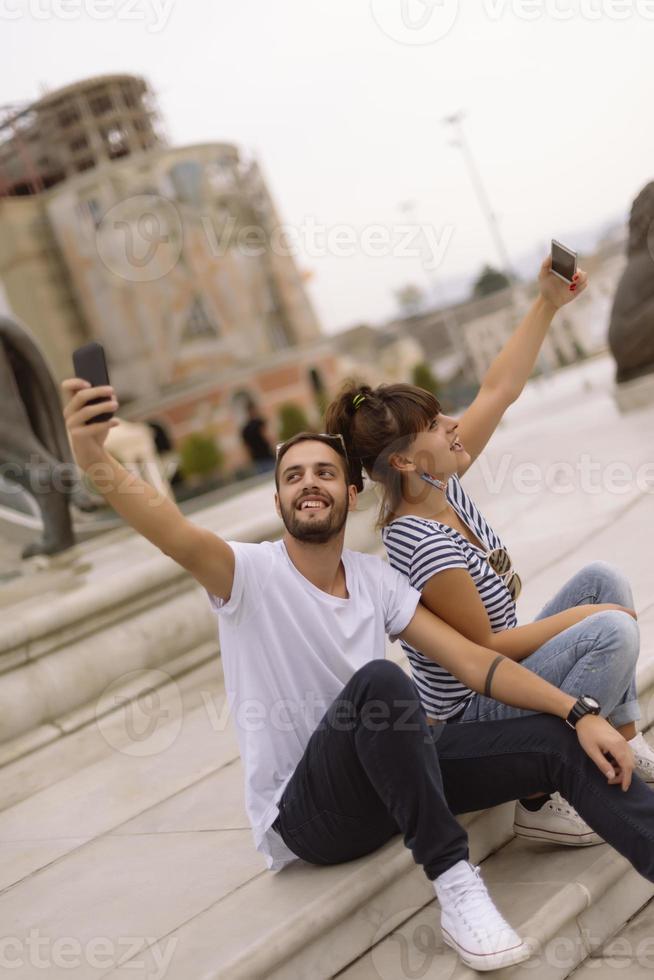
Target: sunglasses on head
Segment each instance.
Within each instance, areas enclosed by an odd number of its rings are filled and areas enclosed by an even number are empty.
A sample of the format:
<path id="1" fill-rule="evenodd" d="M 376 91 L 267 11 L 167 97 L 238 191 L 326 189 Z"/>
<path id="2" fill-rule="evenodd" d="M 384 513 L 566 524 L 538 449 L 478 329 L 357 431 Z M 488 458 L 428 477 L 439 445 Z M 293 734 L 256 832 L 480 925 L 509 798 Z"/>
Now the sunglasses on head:
<path id="1" fill-rule="evenodd" d="M 321 441 L 333 442 L 335 450 L 343 455 L 347 462 L 348 456 L 343 435 L 340 433 L 333 434 L 323 433 L 315 433 L 316 437 Z M 292 442 L 292 438 L 276 445 L 276 459 L 278 459 L 283 449 Z"/>

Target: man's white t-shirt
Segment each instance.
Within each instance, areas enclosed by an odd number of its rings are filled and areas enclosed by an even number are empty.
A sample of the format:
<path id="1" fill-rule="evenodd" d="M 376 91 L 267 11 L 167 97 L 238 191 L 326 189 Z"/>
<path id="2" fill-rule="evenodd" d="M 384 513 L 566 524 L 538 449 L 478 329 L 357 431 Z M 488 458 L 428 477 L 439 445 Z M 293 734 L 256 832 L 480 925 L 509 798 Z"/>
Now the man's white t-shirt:
<path id="1" fill-rule="evenodd" d="M 207 592 L 219 620 L 220 646 L 227 697 L 238 740 L 245 776 L 245 803 L 256 847 L 266 858 L 268 867 L 275 871 L 296 858 L 272 828 L 279 811 L 277 805 L 287 783 L 301 759 L 309 739 L 325 712 L 357 670 L 369 661 L 385 657 L 385 634 L 395 637 L 410 623 L 421 595 L 409 585 L 408 579 L 380 558 L 344 549 L 342 555 L 348 598 L 335 597 L 315 587 L 294 566 L 282 540 L 255 544 L 228 541 L 235 554 L 235 572 L 231 596 L 227 602 Z"/>

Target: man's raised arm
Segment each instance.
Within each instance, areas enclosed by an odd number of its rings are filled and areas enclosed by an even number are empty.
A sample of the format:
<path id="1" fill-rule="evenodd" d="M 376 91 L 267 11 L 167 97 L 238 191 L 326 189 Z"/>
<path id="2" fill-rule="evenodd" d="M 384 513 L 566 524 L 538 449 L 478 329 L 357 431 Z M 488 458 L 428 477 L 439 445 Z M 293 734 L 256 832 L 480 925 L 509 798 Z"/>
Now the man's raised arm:
<path id="1" fill-rule="evenodd" d="M 505 704 L 528 710 L 550 714 L 566 719 L 576 699 L 514 661 L 465 638 L 419 603 L 412 619 L 400 636 L 409 644 L 437 663 L 474 691 L 485 694 Z M 624 738 L 602 717 L 587 715 L 578 722 L 576 728 L 577 736 L 584 750 L 612 783 L 620 783 L 626 791 L 630 785 L 634 764 L 633 753 Z M 611 755 L 618 766 L 610 764 L 606 755 Z"/>
<path id="2" fill-rule="evenodd" d="M 67 398 L 64 415 L 73 453 L 78 466 L 92 479 L 94 485 L 107 502 L 128 524 L 188 571 L 210 592 L 224 599 L 229 599 L 233 584 L 235 560 L 232 548 L 220 537 L 188 520 L 172 500 L 124 468 L 103 446 L 109 429 L 118 424 L 117 419 L 85 425 L 86 420 L 105 411 L 114 411 L 118 406 L 112 386 L 92 388 L 85 380 L 73 378 L 64 380 L 61 386 Z M 87 401 L 99 397 L 107 398 L 106 402 L 90 406 Z"/>

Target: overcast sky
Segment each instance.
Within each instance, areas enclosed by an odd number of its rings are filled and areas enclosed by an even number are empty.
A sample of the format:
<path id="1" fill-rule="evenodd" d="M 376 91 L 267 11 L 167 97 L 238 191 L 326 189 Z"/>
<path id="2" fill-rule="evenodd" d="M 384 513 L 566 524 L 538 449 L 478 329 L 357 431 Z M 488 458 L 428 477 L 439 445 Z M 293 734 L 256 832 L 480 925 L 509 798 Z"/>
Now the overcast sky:
<path id="1" fill-rule="evenodd" d="M 312 273 L 310 290 L 325 329 L 332 331 L 360 321 L 376 322 L 395 312 L 394 290 L 409 282 L 449 281 L 499 260 L 461 155 L 441 118 L 459 109 L 466 110 L 465 128 L 512 258 L 559 236 L 575 247 L 574 232 L 627 214 L 634 194 L 654 175 L 654 0 L 466 0 L 314 0 L 0 0 L 2 103 L 25 102 L 52 88 L 95 74 L 125 71 L 145 75 L 156 90 L 170 139 L 176 144 L 233 140 L 259 158 L 283 219 L 296 231 L 302 268 Z M 407 242 L 402 226 L 416 221 L 430 227 L 429 236 Z M 399 207 L 408 200 L 416 202 L 413 214 Z M 433 256 L 435 269 L 426 272 L 423 261 Z"/>

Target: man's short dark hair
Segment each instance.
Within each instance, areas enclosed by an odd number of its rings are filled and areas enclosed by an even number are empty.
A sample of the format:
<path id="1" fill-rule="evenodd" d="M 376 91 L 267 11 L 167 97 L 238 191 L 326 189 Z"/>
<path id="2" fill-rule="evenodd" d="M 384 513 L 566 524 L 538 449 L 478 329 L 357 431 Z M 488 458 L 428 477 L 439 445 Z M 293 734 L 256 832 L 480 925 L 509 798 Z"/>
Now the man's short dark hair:
<path id="1" fill-rule="evenodd" d="M 287 451 L 294 446 L 304 442 L 321 442 L 336 452 L 341 457 L 346 484 L 351 482 L 349 471 L 349 464 L 343 441 L 338 437 L 320 433 L 314 433 L 305 431 L 297 434 L 277 446 L 275 470 L 274 474 L 276 487 L 279 491 L 279 475 L 282 461 Z"/>

